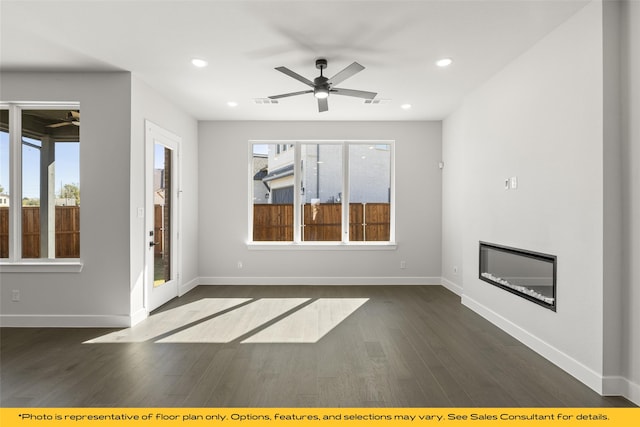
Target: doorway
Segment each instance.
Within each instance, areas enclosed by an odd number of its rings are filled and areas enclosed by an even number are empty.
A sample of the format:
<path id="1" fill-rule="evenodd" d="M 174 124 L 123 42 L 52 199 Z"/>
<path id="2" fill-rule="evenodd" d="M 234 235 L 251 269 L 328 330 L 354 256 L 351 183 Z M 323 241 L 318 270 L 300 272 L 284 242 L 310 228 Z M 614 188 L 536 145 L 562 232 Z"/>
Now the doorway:
<path id="1" fill-rule="evenodd" d="M 146 122 L 145 149 L 145 231 L 146 235 L 145 262 L 145 306 L 149 312 L 178 296 L 180 274 L 179 249 L 178 241 L 179 213 L 179 153 L 181 138 L 147 120 Z"/>

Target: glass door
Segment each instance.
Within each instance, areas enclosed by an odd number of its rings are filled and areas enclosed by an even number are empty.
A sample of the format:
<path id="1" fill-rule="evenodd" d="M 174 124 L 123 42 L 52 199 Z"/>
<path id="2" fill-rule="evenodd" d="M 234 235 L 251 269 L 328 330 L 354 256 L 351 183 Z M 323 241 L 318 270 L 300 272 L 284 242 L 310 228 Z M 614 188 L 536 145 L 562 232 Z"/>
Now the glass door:
<path id="1" fill-rule="evenodd" d="M 146 122 L 146 203 L 145 228 L 147 241 L 145 261 L 146 303 L 147 310 L 151 311 L 172 299 L 178 296 L 179 280 L 179 267 L 177 246 L 178 232 L 177 228 L 179 211 L 178 198 L 178 152 L 181 139 L 152 123 Z"/>

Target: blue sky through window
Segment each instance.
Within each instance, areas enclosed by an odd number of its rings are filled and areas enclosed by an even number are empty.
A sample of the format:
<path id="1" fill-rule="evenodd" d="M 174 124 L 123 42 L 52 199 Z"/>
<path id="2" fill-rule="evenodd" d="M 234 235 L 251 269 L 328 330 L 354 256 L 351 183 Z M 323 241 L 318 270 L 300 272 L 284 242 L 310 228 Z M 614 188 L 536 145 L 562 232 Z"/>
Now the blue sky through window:
<path id="1" fill-rule="evenodd" d="M 57 142 L 56 147 L 55 193 L 59 193 L 61 188 L 66 184 L 80 184 L 80 172 L 79 168 L 80 160 L 79 154 L 80 144 L 76 142 L 71 143 Z M 23 193 L 22 197 L 39 198 L 40 189 L 39 176 L 39 150 L 33 147 L 24 146 L 23 153 Z M 10 173 L 9 168 L 9 135 L 5 132 L 0 132 L 0 185 L 4 188 L 4 192 L 8 194 L 9 192 Z M 39 141 L 26 138 L 25 141 L 40 145 Z"/>

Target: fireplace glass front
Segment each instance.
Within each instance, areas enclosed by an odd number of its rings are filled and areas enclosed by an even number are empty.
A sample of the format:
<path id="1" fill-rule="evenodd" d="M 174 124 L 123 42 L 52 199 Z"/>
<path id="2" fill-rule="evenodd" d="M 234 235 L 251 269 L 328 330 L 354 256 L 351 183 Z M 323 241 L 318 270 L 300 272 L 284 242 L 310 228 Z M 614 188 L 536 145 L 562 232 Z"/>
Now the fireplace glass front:
<path id="1" fill-rule="evenodd" d="M 513 248 L 480 241 L 480 257 L 479 278 L 484 281 L 555 311 L 556 307 L 556 256 L 520 249 Z"/>

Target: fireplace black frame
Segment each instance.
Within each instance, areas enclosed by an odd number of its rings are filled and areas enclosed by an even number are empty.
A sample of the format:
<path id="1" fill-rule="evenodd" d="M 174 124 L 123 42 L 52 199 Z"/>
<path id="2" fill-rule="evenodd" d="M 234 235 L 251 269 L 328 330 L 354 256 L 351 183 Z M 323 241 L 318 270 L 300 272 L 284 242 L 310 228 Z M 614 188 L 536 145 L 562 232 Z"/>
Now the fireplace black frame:
<path id="1" fill-rule="evenodd" d="M 543 307 L 551 310 L 555 312 L 557 307 L 556 287 L 557 283 L 557 256 L 528 250 L 479 241 L 478 278 L 483 281 L 503 289 L 511 293 L 535 303 Z M 553 303 L 549 303 L 545 301 L 529 295 L 490 279 L 482 276 L 483 271 L 482 260 L 482 252 L 483 248 L 488 248 L 499 251 L 535 259 L 541 261 L 552 263 L 552 274 L 553 278 L 552 293 Z"/>

